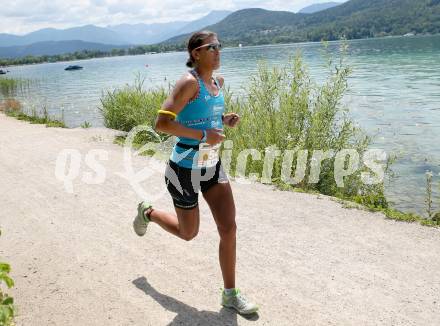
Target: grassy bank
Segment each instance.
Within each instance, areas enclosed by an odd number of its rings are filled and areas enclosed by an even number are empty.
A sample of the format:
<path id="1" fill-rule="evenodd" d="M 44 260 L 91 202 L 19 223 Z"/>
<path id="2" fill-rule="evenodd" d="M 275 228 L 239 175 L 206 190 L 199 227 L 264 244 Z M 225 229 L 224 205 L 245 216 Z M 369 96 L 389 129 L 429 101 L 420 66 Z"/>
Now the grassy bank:
<path id="1" fill-rule="evenodd" d="M 9 98 L 13 98 L 17 93 L 18 92 L 22 92 L 28 89 L 30 85 L 32 82 L 29 80 L 20 79 L 14 78 L 0 77 L 0 93 L 5 99 Z"/>
<path id="2" fill-rule="evenodd" d="M 297 54 L 286 66 L 270 68 L 263 63 L 259 66 L 258 73 L 252 77 L 245 91 L 244 100 L 231 94 L 227 96 L 226 105 L 228 111 L 237 112 L 243 118 L 237 129 L 226 129 L 227 139 L 233 140 L 232 170 L 236 170 L 237 156 L 244 150 L 251 148 L 267 155 L 267 149 L 270 145 L 272 151 L 278 150 L 282 153 L 292 152 L 292 168 L 287 175 L 294 174 L 301 150 L 307 162 L 303 178 L 293 186 L 307 190 L 313 190 L 323 194 L 341 197 L 353 197 L 359 195 L 367 197 L 378 206 L 384 207 L 388 205 L 383 193 L 383 185 L 366 187 L 361 181 L 361 173 L 365 171 L 361 169 L 344 180 L 344 187 L 338 187 L 335 181 L 334 168 L 334 157 L 323 160 L 318 178 L 310 178 L 314 155 L 319 150 L 330 155 L 331 150 L 336 153 L 346 149 L 353 149 L 362 157 L 370 145 L 371 139 L 362 129 L 356 127 L 348 115 L 348 109 L 340 104 L 347 87 L 347 79 L 350 73 L 350 69 L 343 60 L 343 53 L 338 63 L 328 62 L 328 78 L 321 86 L 313 82 L 300 54 Z M 289 184 L 282 178 L 283 157 L 275 157 L 271 182 L 275 182 L 288 188 Z M 246 169 L 246 174 L 251 173 L 264 174 L 264 160 L 249 160 Z"/>
<path id="3" fill-rule="evenodd" d="M 147 124 L 152 127 L 157 114 L 156 110 L 160 108 L 167 95 L 167 90 L 162 87 L 148 91 L 144 89 L 144 81 L 138 76 L 133 87 L 128 85 L 124 88 L 105 92 L 101 98 L 101 105 L 100 109 L 104 119 L 105 126 L 109 128 L 125 131 L 129 131 L 138 125 Z"/>
<path id="4" fill-rule="evenodd" d="M 8 116 L 13 117 L 19 120 L 31 122 L 29 123 L 34 124 L 44 124 L 48 127 L 56 127 L 67 128 L 64 122 L 54 119 L 50 117 L 46 108 L 43 108 L 40 113 L 33 109 L 32 114 L 25 113 L 22 109 L 21 103 L 15 99 L 8 99 L 0 102 L 0 112 L 4 112 Z"/>
<path id="5" fill-rule="evenodd" d="M 38 113 L 34 108 L 30 114 L 24 111 L 22 105 L 19 100 L 16 100 L 17 94 L 23 93 L 27 91 L 32 82 L 30 80 L 6 78 L 0 77 L 0 93 L 4 99 L 0 101 L 0 111 L 4 112 L 6 115 L 25 121 L 36 124 L 44 124 L 48 127 L 66 127 L 64 122 L 51 118 L 48 113 L 47 108 L 43 107 Z"/>

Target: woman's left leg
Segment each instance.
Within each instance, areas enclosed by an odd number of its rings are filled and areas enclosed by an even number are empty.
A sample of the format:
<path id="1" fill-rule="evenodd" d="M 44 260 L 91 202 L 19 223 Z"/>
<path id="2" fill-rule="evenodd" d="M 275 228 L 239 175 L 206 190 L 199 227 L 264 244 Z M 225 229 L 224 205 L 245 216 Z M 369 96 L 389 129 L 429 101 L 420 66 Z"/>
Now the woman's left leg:
<path id="1" fill-rule="evenodd" d="M 225 290 L 222 293 L 222 304 L 224 307 L 233 308 L 242 314 L 251 314 L 258 311 L 258 306 L 247 299 L 235 286 L 236 245 L 236 236 L 235 205 L 230 184 L 228 183 L 218 183 L 213 185 L 209 188 L 203 194 L 211 210 L 216 223 L 220 236 L 219 253 L 219 257 L 224 283 Z"/>
<path id="2" fill-rule="evenodd" d="M 236 233 L 235 210 L 235 205 L 230 184 L 228 183 L 218 183 L 210 187 L 203 195 L 209 206 L 213 215 L 220 236 L 219 251 L 219 260 L 224 283 L 224 288 L 235 288 L 235 277 L 236 255 Z"/>

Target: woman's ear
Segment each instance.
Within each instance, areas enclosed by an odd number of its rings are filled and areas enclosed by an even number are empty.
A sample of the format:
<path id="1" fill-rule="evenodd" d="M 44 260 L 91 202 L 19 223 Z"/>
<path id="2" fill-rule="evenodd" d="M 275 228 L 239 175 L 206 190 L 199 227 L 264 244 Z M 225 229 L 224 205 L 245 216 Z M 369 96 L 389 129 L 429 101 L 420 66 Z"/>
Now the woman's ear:
<path id="1" fill-rule="evenodd" d="M 200 57 L 199 56 L 199 52 L 196 50 L 192 50 L 191 52 L 192 58 L 195 60 L 193 61 L 198 61 Z"/>

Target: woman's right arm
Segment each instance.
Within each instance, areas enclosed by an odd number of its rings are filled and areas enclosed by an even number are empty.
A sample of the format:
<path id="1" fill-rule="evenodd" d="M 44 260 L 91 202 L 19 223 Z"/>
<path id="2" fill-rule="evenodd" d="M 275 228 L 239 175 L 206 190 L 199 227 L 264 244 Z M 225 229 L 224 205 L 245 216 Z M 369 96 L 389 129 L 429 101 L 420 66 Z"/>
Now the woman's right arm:
<path id="1" fill-rule="evenodd" d="M 162 106 L 162 110 L 171 111 L 177 115 L 197 92 L 198 88 L 197 80 L 188 75 L 184 75 L 176 84 L 172 92 L 164 102 Z M 168 115 L 161 113 L 159 113 L 156 119 L 155 126 L 155 130 L 180 137 L 184 137 L 196 139 L 201 139 L 203 135 L 202 131 L 186 127 L 176 121 Z"/>
<path id="2" fill-rule="evenodd" d="M 197 80 L 192 75 L 187 74 L 178 81 L 175 87 L 162 106 L 162 110 L 171 111 L 177 115 L 192 98 L 196 95 L 199 86 Z M 187 127 L 174 120 L 173 118 L 166 114 L 159 113 L 155 123 L 155 130 L 180 137 L 190 138 L 200 140 L 203 136 L 202 130 Z M 207 130 L 207 142 L 211 144 L 215 144 L 220 142 L 224 139 L 224 135 L 221 134 L 221 130 L 211 129 Z"/>

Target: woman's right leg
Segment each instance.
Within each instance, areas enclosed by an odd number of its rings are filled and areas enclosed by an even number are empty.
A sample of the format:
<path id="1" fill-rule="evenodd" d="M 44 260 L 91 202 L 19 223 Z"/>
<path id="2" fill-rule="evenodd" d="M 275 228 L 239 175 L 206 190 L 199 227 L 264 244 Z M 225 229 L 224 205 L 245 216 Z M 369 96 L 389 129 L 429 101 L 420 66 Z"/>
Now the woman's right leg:
<path id="1" fill-rule="evenodd" d="M 171 213 L 153 208 L 150 212 L 145 210 L 145 214 L 149 214 L 149 219 L 159 225 L 165 230 L 171 233 L 180 238 L 188 241 L 194 238 L 198 233 L 200 221 L 199 214 L 199 207 L 197 206 L 191 209 L 182 209 L 175 206 L 176 214 Z"/>
<path id="2" fill-rule="evenodd" d="M 149 220 L 155 222 L 165 230 L 185 240 L 191 240 L 197 235 L 199 228 L 199 218 L 198 195 L 194 190 L 191 181 L 191 169 L 179 167 L 175 162 L 168 161 L 165 172 L 165 181 L 168 190 L 173 200 L 176 214 L 174 214 L 153 208 L 143 212 Z"/>

